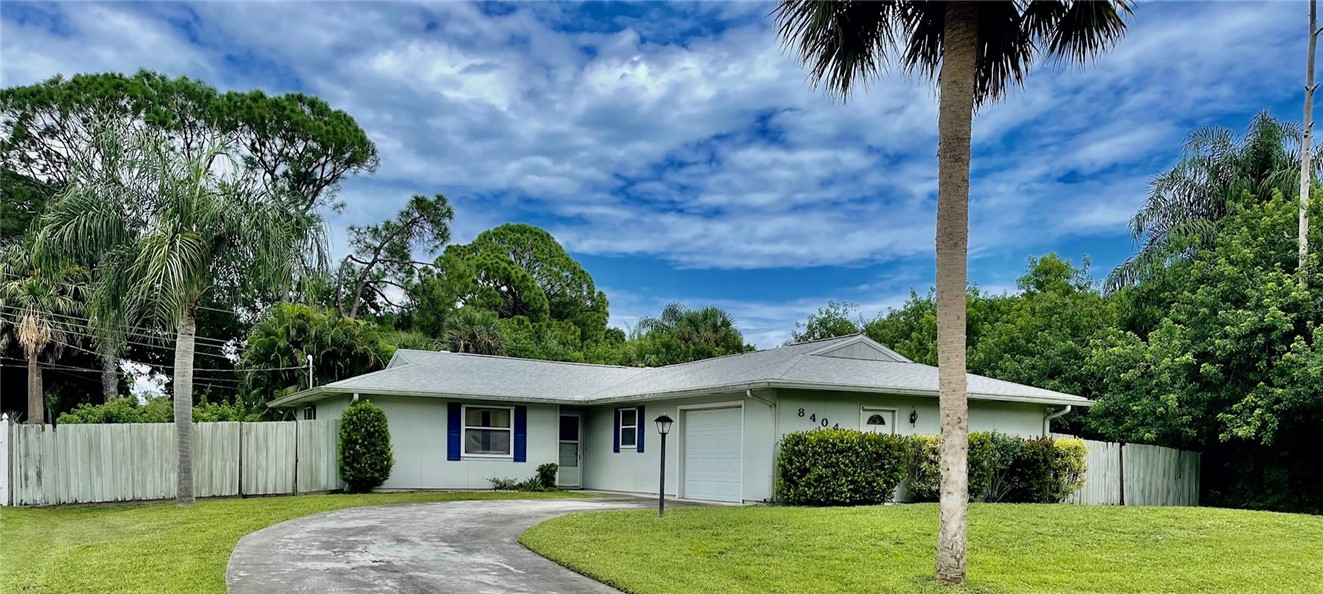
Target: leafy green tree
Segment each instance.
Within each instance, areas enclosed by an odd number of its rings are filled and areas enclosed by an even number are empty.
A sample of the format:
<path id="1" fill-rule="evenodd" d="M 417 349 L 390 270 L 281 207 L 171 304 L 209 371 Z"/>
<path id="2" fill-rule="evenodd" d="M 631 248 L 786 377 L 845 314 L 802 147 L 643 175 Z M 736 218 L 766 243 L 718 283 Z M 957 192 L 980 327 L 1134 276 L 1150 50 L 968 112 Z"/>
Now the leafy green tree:
<path id="1" fill-rule="evenodd" d="M 31 243 L 14 241 L 0 250 L 0 329 L 6 331 L 0 337 L 0 342 L 17 341 L 27 361 L 27 423 L 43 424 L 45 406 L 42 374 L 37 360 L 51 348 L 62 346 L 81 330 L 75 320 L 84 314 L 82 293 L 85 287 L 85 271 L 57 261 L 43 267 L 32 259 Z"/>
<path id="2" fill-rule="evenodd" d="M 54 185 L 22 174 L 0 165 L 0 244 L 17 241 L 30 234 L 35 222 L 47 203 L 57 193 Z"/>
<path id="3" fill-rule="evenodd" d="M 139 127 L 153 132 L 188 158 L 200 158 L 219 144 L 230 143 L 232 152 L 250 164 L 267 197 L 281 197 L 304 212 L 332 201 L 335 189 L 345 176 L 376 169 L 377 149 L 351 116 L 317 98 L 295 92 L 271 97 L 260 91 L 222 93 L 200 81 L 186 77 L 174 78 L 143 69 L 131 77 L 119 73 L 81 74 L 66 78 L 58 76 L 38 84 L 0 89 L 0 163 L 5 169 L 58 186 L 69 183 L 74 163 L 96 161 L 101 150 L 95 137 L 100 126 Z"/>
<path id="4" fill-rule="evenodd" d="M 1039 55 L 1083 63 L 1115 42 L 1126 28 L 1120 13 L 1130 11 L 1126 0 L 1107 2 L 1047 0 L 1026 3 L 1011 0 L 939 3 L 905 0 L 879 2 L 802 0 L 782 0 L 774 12 L 784 44 L 796 48 L 815 85 L 824 85 L 832 93 L 846 99 L 859 81 L 875 76 L 890 63 L 898 63 L 908 72 L 935 79 L 940 90 L 938 130 L 937 280 L 938 334 L 943 474 L 936 575 L 940 582 L 964 582 L 967 521 L 967 411 L 964 318 L 967 258 L 969 171 L 973 113 L 979 105 L 1001 98 L 1009 86 L 1018 84 Z"/>
<path id="5" fill-rule="evenodd" d="M 176 333 L 173 388 L 178 460 L 178 502 L 193 502 L 191 420 L 197 310 L 221 278 L 238 284 L 245 292 L 284 295 L 307 270 L 325 267 L 323 224 L 315 214 L 293 209 L 287 200 L 270 198 L 244 159 L 228 152 L 230 145 L 217 145 L 192 158 L 149 130 L 106 128 L 95 138 L 100 156 L 95 162 L 77 164 L 78 170 L 59 199 L 44 213 L 37 247 L 45 253 L 62 254 L 88 249 L 105 254 L 90 302 L 94 317 L 162 328 Z"/>
<path id="6" fill-rule="evenodd" d="M 333 197 L 342 178 L 375 169 L 378 150 L 352 117 L 315 97 L 297 93 L 269 96 L 260 91 L 222 93 L 198 80 L 141 70 L 133 75 L 106 73 L 56 77 L 37 84 L 0 89 L 0 243 L 33 231 L 30 224 L 70 182 L 80 166 L 85 170 L 108 154 L 96 137 L 100 128 L 140 129 L 157 137 L 189 159 L 201 159 L 219 144 L 227 144 L 230 155 L 248 166 L 263 198 L 285 202 L 290 207 L 309 214 L 318 206 L 338 206 Z M 93 328 L 101 355 L 103 399 L 118 393 L 118 356 L 127 349 L 132 356 L 169 356 L 158 352 L 144 353 L 124 340 L 123 332 L 144 330 L 114 325 L 116 321 L 106 321 Z M 251 308 L 257 300 L 271 303 L 284 295 L 215 296 L 238 290 L 229 279 L 219 279 L 208 298 L 220 302 L 244 299 Z M 107 255 L 73 245 L 65 257 L 87 269 L 96 281 L 100 277 L 99 264 Z M 235 320 L 208 315 L 199 319 L 201 333 L 219 337 Z"/>
<path id="7" fill-rule="evenodd" d="M 996 317 L 979 321 L 978 341 L 971 346 L 969 357 L 971 371 L 981 375 L 1088 397 L 1094 396 L 1093 377 L 1079 364 L 1089 356 L 1091 341 L 1115 327 L 1118 319 L 1115 309 L 1094 286 L 1086 266 L 1080 268 L 1050 252 L 1042 258 L 1030 258 L 1027 273 L 1018 280 L 1019 294 L 1001 298 Z"/>
<path id="8" fill-rule="evenodd" d="M 546 320 L 569 321 L 578 328 L 580 341 L 598 341 L 606 329 L 608 304 L 605 294 L 597 290 L 591 277 L 546 230 L 528 224 L 507 224 L 482 232 L 470 244 L 449 246 L 436 263 L 439 272 L 430 280 L 440 286 L 430 290 L 432 308 L 449 309 L 448 305 L 473 306 L 497 313 L 501 319 L 523 316 L 536 324 Z M 436 296 L 444 300 L 437 304 Z"/>
<path id="9" fill-rule="evenodd" d="M 921 296 L 912 289 L 909 298 L 898 308 L 892 308 L 865 323 L 862 331 L 866 336 L 887 346 L 915 362 L 931 365 L 937 365 L 937 311 L 935 291 L 931 289 L 926 295 Z M 972 352 L 986 333 L 986 328 L 999 319 L 1008 304 L 1008 296 L 986 294 L 975 285 L 967 289 L 967 349 Z M 981 372 L 976 369 L 969 369 L 976 374 Z"/>
<path id="10" fill-rule="evenodd" d="M 1323 428 L 1323 408 L 1317 323 L 1323 315 L 1323 298 L 1296 283 L 1298 205 L 1278 192 L 1267 202 L 1244 196 L 1218 224 L 1210 247 L 1195 253 L 1180 269 L 1187 278 L 1167 314 L 1147 336 L 1116 330 L 1098 338 L 1085 365 L 1099 380 L 1099 398 L 1087 421 L 1109 439 L 1203 449 L 1212 466 L 1239 467 L 1234 476 L 1209 475 L 1206 484 L 1217 503 L 1305 511 L 1323 511 L 1316 437 Z M 1309 231 L 1318 240 L 1318 226 Z"/>
<path id="11" fill-rule="evenodd" d="M 1188 256 L 1192 249 L 1209 246 L 1219 226 L 1215 223 L 1233 211 L 1239 200 L 1268 201 L 1276 192 L 1292 198 L 1298 193 L 1294 178 L 1299 175 L 1301 132 L 1296 124 L 1281 121 L 1264 110 L 1253 119 L 1244 135 L 1239 136 L 1224 127 L 1199 128 L 1188 137 L 1177 164 L 1153 180 L 1151 191 L 1144 205 L 1130 220 L 1131 234 L 1141 246 L 1140 251 L 1114 270 L 1108 278 L 1108 287 L 1114 290 L 1131 285 L 1164 268 L 1170 263 Z"/>
<path id="12" fill-rule="evenodd" d="M 804 322 L 796 322 L 796 330 L 792 332 L 791 343 L 804 342 L 857 334 L 864 323 L 857 304 L 846 302 L 829 301 L 826 305 L 820 308 Z"/>
<path id="13" fill-rule="evenodd" d="M 415 286 L 419 268 L 433 264 L 414 260 L 414 250 L 421 250 L 426 254 L 433 255 L 451 239 L 449 226 L 454 214 L 453 209 L 443 195 L 437 194 L 431 198 L 415 194 L 395 219 L 364 227 L 351 225 L 348 229 L 351 252 L 342 262 L 339 274 L 341 287 L 337 294 L 337 308 L 350 318 L 357 317 L 363 304 L 365 291 L 371 293 L 379 302 L 390 303 L 386 290 L 393 287 L 407 293 Z"/>
<path id="14" fill-rule="evenodd" d="M 246 342 L 238 367 L 248 392 L 244 404 L 249 408 L 262 409 L 268 401 L 309 387 L 308 358 L 312 358 L 311 369 L 315 386 L 382 369 L 395 350 L 372 322 L 343 317 L 319 308 L 288 303 L 279 303 L 269 309 L 254 327 Z"/>

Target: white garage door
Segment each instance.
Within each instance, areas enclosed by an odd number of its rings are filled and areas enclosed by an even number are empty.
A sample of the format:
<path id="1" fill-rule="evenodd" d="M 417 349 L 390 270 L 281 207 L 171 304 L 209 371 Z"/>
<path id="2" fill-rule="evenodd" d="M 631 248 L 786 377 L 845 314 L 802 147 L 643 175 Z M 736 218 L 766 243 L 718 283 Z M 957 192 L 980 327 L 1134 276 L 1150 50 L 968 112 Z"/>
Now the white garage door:
<path id="1" fill-rule="evenodd" d="M 742 437 L 741 408 L 724 408 L 720 409 L 686 411 L 683 423 L 684 439 L 684 484 L 683 497 L 691 499 L 740 502 L 741 497 Z"/>

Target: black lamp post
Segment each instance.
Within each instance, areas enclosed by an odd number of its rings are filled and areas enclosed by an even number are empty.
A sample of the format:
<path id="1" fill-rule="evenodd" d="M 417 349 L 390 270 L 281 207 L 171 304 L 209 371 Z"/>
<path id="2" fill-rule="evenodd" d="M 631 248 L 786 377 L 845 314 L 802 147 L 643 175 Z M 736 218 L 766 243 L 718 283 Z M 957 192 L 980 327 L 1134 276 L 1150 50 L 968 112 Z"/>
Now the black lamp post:
<path id="1" fill-rule="evenodd" d="M 665 504 L 664 500 L 665 476 L 666 438 L 674 421 L 668 416 L 664 414 L 655 419 L 661 439 L 660 454 L 660 467 L 659 506 L 659 517 L 663 517 Z"/>

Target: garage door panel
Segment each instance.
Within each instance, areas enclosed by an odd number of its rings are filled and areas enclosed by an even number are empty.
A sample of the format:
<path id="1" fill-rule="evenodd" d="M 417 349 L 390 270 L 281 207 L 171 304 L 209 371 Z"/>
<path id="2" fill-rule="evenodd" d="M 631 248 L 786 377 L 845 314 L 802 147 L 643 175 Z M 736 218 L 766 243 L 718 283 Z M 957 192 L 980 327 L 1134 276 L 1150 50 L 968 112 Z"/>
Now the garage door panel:
<path id="1" fill-rule="evenodd" d="M 721 409 L 686 411 L 684 423 L 684 477 L 685 485 L 684 494 L 685 498 L 725 501 L 741 501 L 742 435 L 742 408 Z"/>

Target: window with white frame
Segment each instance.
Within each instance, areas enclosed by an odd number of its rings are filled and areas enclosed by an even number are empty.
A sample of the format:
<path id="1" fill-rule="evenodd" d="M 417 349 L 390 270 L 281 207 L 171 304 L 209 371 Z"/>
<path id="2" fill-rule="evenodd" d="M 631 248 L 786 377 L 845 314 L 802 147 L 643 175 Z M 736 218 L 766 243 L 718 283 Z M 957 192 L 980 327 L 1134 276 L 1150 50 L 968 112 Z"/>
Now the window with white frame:
<path id="1" fill-rule="evenodd" d="M 463 454 L 471 456 L 493 456 L 506 457 L 511 456 L 513 431 L 512 426 L 513 408 L 503 407 L 489 407 L 465 406 L 463 413 L 463 431 L 464 439 Z"/>
<path id="2" fill-rule="evenodd" d="M 619 410 L 620 419 L 619 430 L 619 443 L 621 448 L 635 448 L 637 443 L 638 423 L 638 408 L 624 408 Z"/>

